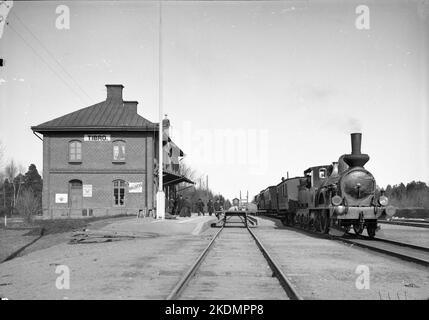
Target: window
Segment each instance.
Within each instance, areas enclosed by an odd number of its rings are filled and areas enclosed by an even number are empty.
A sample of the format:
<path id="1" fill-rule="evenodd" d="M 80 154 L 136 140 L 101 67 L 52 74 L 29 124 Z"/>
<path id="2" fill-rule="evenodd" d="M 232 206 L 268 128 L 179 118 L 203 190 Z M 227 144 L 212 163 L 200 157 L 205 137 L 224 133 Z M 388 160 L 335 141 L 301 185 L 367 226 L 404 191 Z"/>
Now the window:
<path id="1" fill-rule="evenodd" d="M 326 174 L 327 170 L 324 168 L 320 169 L 319 170 L 319 178 L 321 179 L 326 178 Z"/>
<path id="2" fill-rule="evenodd" d="M 80 141 L 70 141 L 69 144 L 69 161 L 74 162 L 81 162 L 82 160 L 82 145 Z"/>
<path id="3" fill-rule="evenodd" d="M 113 142 L 113 161 L 118 162 L 124 162 L 125 160 L 125 142 L 123 141 L 118 140 Z"/>
<path id="4" fill-rule="evenodd" d="M 114 205 L 117 206 L 124 206 L 125 202 L 125 182 L 122 180 L 116 180 L 113 182 L 114 196 Z"/>

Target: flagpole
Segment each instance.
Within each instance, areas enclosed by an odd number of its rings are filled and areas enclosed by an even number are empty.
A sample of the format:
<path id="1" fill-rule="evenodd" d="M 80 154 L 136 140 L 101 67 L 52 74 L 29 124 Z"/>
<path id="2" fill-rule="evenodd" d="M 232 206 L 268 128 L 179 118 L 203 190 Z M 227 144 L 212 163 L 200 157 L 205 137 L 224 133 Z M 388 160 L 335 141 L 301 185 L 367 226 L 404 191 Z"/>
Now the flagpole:
<path id="1" fill-rule="evenodd" d="M 158 183 L 157 202 L 157 206 L 156 215 L 157 219 L 165 219 L 165 195 L 163 189 L 163 90 L 162 83 L 163 85 L 162 52 L 162 0 L 159 0 L 159 35 L 158 39 L 159 55 L 158 62 L 159 60 L 159 78 L 158 76 L 159 84 L 159 138 L 158 142 L 159 146 L 158 154 L 159 152 L 158 172 L 158 176 L 159 180 Z"/>

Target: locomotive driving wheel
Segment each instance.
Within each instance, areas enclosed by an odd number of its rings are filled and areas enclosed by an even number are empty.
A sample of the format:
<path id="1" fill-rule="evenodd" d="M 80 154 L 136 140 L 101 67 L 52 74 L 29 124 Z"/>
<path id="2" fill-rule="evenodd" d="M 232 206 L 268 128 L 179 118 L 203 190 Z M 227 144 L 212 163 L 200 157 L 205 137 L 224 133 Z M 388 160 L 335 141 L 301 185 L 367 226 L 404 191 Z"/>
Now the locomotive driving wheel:
<path id="1" fill-rule="evenodd" d="M 320 216 L 317 214 L 316 214 L 313 221 L 313 227 L 314 231 L 318 232 L 322 231 L 320 229 Z"/>
<path id="2" fill-rule="evenodd" d="M 323 211 L 322 209 L 320 213 L 319 224 L 319 228 L 321 233 L 326 234 L 329 232 L 330 219 L 329 218 L 329 211 L 325 209 Z"/>
<path id="3" fill-rule="evenodd" d="M 362 234 L 363 230 L 364 230 L 364 226 L 363 225 L 358 223 L 359 224 L 353 224 L 353 228 L 354 232 L 358 235 Z"/>
<path id="4" fill-rule="evenodd" d="M 288 216 L 289 226 L 293 227 L 295 224 L 295 215 L 291 215 L 293 214 L 289 215 Z"/>
<path id="5" fill-rule="evenodd" d="M 368 235 L 371 239 L 375 237 L 377 226 L 376 222 L 375 224 L 372 223 L 367 225 L 367 231 Z"/>

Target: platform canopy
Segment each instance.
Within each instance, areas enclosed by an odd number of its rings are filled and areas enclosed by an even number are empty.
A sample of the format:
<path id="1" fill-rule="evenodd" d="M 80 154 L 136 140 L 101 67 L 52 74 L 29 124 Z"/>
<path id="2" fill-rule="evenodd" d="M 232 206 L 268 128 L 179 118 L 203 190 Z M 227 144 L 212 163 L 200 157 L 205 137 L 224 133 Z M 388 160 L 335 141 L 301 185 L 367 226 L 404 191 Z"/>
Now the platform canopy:
<path id="1" fill-rule="evenodd" d="M 184 182 L 192 184 L 194 184 L 196 183 L 192 181 L 186 177 L 173 172 L 164 170 L 163 175 L 163 185 L 165 186 L 178 184 Z"/>

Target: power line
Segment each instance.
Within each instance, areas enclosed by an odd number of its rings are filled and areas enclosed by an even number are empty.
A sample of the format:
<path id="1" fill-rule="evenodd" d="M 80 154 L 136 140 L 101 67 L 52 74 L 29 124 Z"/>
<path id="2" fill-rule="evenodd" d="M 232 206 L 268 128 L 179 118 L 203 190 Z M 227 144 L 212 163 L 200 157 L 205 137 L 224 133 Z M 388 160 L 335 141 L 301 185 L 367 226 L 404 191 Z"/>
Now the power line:
<path id="1" fill-rule="evenodd" d="M 7 26 L 20 37 L 23 42 L 39 57 L 42 61 L 67 87 L 74 92 L 77 97 L 84 103 L 86 103 L 87 102 L 83 101 L 79 94 L 61 77 L 59 75 L 40 55 L 39 54 L 25 39 L 20 33 L 18 33 L 7 21 L 6 26 Z"/>
<path id="2" fill-rule="evenodd" d="M 80 90 L 92 101 L 94 100 L 89 95 L 79 84 L 73 77 L 61 64 L 56 58 L 50 51 L 43 43 L 26 25 L 19 17 L 16 13 L 12 12 L 12 13 L 17 19 L 24 27 L 38 42 L 41 46 L 49 55 L 52 59 L 54 59 L 57 64 L 73 81 Z"/>

